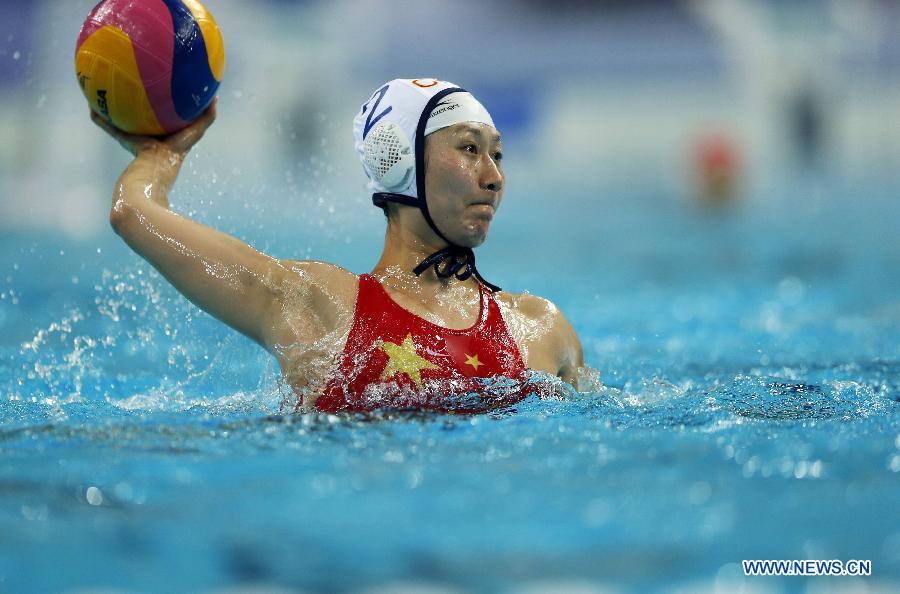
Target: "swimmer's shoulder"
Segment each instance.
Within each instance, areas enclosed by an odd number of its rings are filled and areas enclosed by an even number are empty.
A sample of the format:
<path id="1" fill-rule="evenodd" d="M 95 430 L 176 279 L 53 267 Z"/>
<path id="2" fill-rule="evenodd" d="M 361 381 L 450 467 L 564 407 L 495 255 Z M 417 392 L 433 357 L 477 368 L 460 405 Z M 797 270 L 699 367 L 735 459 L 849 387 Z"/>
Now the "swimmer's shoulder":
<path id="1" fill-rule="evenodd" d="M 574 328 L 558 306 L 548 299 L 527 292 L 515 293 L 500 291 L 495 297 L 507 322 L 513 321 L 512 327 L 518 327 L 518 332 L 545 344 L 561 356 L 560 369 L 580 365 L 583 358 L 582 346 Z M 525 332 L 521 332 L 524 326 Z"/>
<path id="2" fill-rule="evenodd" d="M 340 266 L 328 262 L 313 260 L 306 260 L 284 259 L 279 261 L 283 267 L 300 275 L 310 275 L 315 278 L 329 281 L 342 282 L 355 282 L 359 279 L 357 275 Z"/>
<path id="3" fill-rule="evenodd" d="M 287 259 L 279 261 L 287 273 L 287 285 L 301 288 L 318 295 L 337 305 L 354 305 L 358 288 L 358 276 L 344 268 L 331 263 L 313 260 L 300 260 Z"/>
<path id="4" fill-rule="evenodd" d="M 535 321 L 549 322 L 562 315 L 558 307 L 550 300 L 527 292 L 519 293 L 513 293 L 506 291 L 502 291 L 494 295 L 500 306 L 508 312 Z"/>
<path id="5" fill-rule="evenodd" d="M 286 260 L 279 260 L 281 281 L 278 286 L 273 306 L 271 337 L 271 349 L 279 358 L 284 356 L 284 345 L 306 343 L 317 340 L 326 335 L 336 332 L 340 333 L 348 328 L 354 312 L 358 286 L 358 276 L 345 269 L 329 263 L 309 260 Z"/>

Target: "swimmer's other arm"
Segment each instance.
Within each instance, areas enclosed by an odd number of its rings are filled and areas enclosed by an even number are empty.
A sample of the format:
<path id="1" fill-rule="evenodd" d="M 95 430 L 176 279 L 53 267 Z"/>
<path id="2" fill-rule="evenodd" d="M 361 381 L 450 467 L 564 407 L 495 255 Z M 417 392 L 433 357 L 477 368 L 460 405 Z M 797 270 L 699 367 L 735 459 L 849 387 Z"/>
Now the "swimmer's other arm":
<path id="1" fill-rule="evenodd" d="M 109 223 L 131 248 L 150 263 L 186 297 L 199 307 L 257 342 L 272 351 L 276 324 L 274 318 L 280 310 L 281 295 L 286 279 L 293 274 L 277 260 L 258 251 L 238 239 L 175 213 L 169 210 L 168 193 L 175 182 L 184 159 L 215 119 L 215 103 L 201 118 L 180 132 L 160 139 L 126 134 L 112 127 L 94 114 L 91 119 L 136 157 L 117 181 L 113 195 Z"/>

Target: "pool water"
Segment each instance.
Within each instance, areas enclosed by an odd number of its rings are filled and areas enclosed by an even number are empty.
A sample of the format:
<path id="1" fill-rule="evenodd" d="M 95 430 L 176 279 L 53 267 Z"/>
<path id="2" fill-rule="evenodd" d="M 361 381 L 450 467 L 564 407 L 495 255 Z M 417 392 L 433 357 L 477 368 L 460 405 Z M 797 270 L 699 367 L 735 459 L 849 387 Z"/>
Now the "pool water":
<path id="1" fill-rule="evenodd" d="M 394 413 L 354 416 L 280 414 L 285 389 L 268 355 L 187 303 L 111 235 L 84 243 L 35 234 L 1 236 L 0 250 L 0 592 L 124 590 L 130 592 L 210 592 L 243 585 L 261 591 L 552 592 L 785 592 L 896 591 L 900 584 L 900 263 L 898 211 L 889 185 L 864 190 L 834 185 L 817 205 L 803 204 L 786 186 L 778 209 L 742 207 L 715 214 L 649 194 L 600 199 L 585 190 L 547 208 L 535 196 L 506 201 L 489 244 L 479 251 L 479 267 L 490 281 L 551 298 L 563 309 L 581 336 L 588 365 L 586 391 L 544 401 L 535 395 L 510 408 L 476 416 Z M 742 559 L 861 559 L 873 562 L 870 577 L 743 577 Z M 367 270 L 358 245 L 323 239 L 312 255 Z M 276 232 L 269 248 L 286 258 L 295 247 Z"/>

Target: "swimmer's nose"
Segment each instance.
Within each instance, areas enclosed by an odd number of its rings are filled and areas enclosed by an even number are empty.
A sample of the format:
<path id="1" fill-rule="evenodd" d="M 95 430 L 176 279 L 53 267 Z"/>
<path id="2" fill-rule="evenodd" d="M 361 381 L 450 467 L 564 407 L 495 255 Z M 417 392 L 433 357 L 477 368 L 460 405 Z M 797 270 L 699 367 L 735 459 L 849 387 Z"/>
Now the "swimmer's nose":
<path id="1" fill-rule="evenodd" d="M 481 188 L 487 190 L 494 192 L 500 192 L 503 186 L 504 178 L 502 173 L 494 160 L 488 156 L 482 160 L 484 164 L 481 179 Z"/>

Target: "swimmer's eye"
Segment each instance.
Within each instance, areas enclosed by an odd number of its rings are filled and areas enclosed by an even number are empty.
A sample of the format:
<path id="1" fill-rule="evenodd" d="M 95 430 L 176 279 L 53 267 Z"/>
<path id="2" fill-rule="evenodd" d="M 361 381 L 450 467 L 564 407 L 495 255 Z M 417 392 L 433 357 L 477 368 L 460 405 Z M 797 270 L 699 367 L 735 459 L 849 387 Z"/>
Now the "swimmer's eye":
<path id="1" fill-rule="evenodd" d="M 479 150 L 476 144 L 469 143 L 463 146 L 462 149 L 473 154 L 479 154 Z M 495 161 L 499 162 L 503 159 L 503 154 L 501 151 L 497 151 L 491 155 Z"/>

